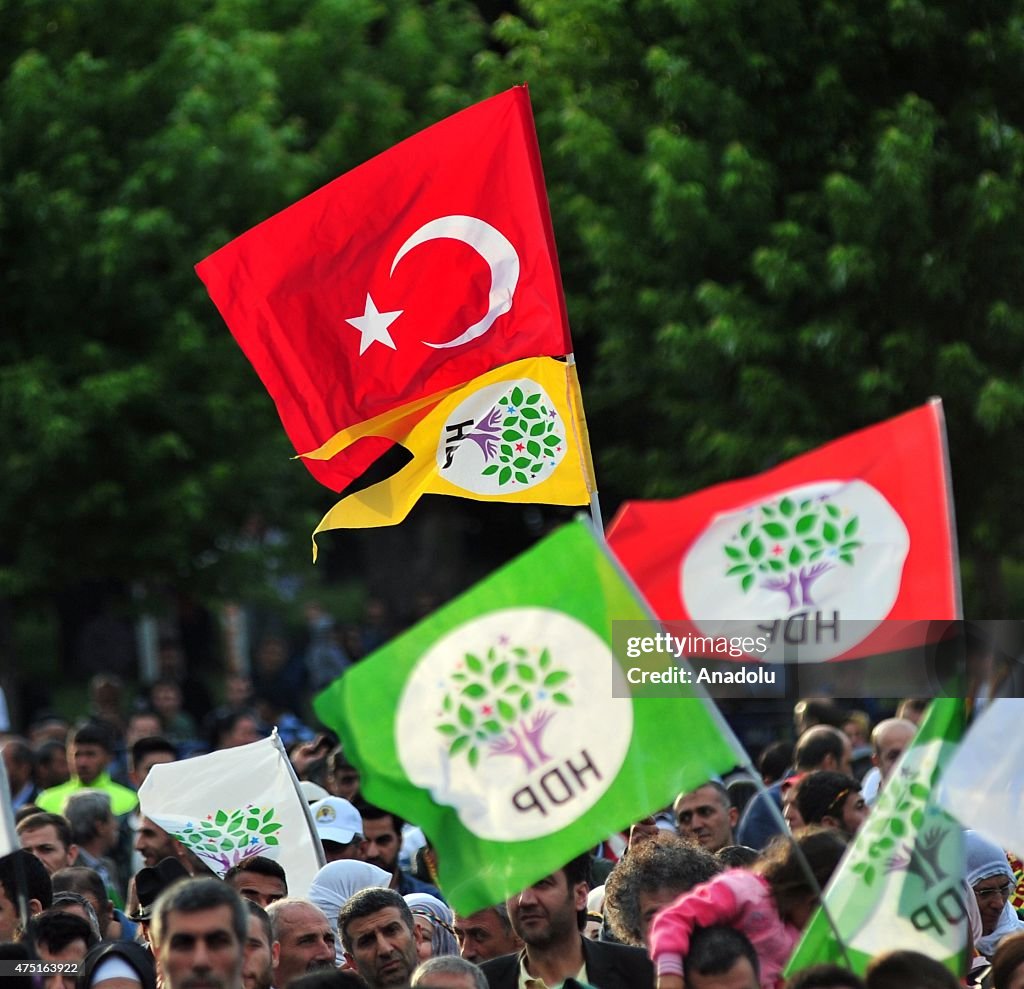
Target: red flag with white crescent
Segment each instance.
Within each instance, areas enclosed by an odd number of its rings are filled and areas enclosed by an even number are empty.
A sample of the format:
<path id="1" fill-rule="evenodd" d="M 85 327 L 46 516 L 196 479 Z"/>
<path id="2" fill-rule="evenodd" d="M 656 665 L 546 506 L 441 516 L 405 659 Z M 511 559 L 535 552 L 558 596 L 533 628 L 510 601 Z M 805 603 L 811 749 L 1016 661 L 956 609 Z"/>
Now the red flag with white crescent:
<path id="1" fill-rule="evenodd" d="M 273 399 L 291 441 L 299 454 L 317 449 L 338 432 L 401 405 L 466 382 L 498 366 L 530 356 L 563 356 L 572 350 L 539 153 L 526 87 L 517 87 L 456 114 L 398 144 L 246 232 L 197 265 L 199 277 Z M 385 439 L 365 439 L 326 462 L 303 461 L 326 486 L 340 491 L 390 445 Z"/>

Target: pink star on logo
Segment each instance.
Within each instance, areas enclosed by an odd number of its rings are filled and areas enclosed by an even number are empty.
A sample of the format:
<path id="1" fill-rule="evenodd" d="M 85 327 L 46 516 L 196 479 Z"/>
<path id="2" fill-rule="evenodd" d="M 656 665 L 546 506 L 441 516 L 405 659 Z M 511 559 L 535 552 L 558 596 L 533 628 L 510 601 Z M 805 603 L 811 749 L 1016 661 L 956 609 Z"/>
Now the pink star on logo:
<path id="1" fill-rule="evenodd" d="M 485 715 L 489 715 L 493 713 L 493 708 L 489 705 L 485 705 L 480 711 Z"/>
<path id="2" fill-rule="evenodd" d="M 524 444 L 522 443 L 516 443 L 515 448 L 516 452 L 522 452 L 524 449 Z"/>
<path id="3" fill-rule="evenodd" d="M 775 556 L 780 556 L 783 552 L 783 548 L 780 544 L 776 544 L 772 551 Z"/>

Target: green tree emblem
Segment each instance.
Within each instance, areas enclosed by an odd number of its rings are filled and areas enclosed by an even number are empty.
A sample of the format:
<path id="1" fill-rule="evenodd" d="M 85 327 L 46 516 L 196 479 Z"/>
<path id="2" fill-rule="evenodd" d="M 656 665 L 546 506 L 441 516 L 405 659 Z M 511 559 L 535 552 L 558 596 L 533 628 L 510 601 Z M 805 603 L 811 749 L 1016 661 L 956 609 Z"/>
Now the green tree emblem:
<path id="1" fill-rule="evenodd" d="M 464 754 L 472 768 L 477 768 L 483 748 L 490 756 L 517 756 L 528 772 L 552 758 L 543 750 L 542 735 L 556 714 L 555 708 L 572 705 L 568 689 L 572 677 L 567 671 L 556 668 L 547 647 L 532 652 L 523 646 L 507 647 L 503 641 L 498 647 L 491 647 L 483 657 L 466 652 L 461 668 L 450 676 L 453 686 L 444 696 L 436 730 L 445 740 L 450 758 Z"/>
<path id="2" fill-rule="evenodd" d="M 274 808 L 265 810 L 250 803 L 243 808 L 215 811 L 202 820 L 188 822 L 182 829 L 168 832 L 187 848 L 222 872 L 244 860 L 262 854 L 271 847 L 281 844 L 276 834 L 283 826 L 274 820 Z"/>
<path id="3" fill-rule="evenodd" d="M 559 428 L 559 422 L 555 408 L 549 407 L 541 390 L 531 391 L 517 385 L 500 399 L 466 437 L 479 445 L 487 464 L 482 471 L 483 476 L 496 475 L 499 487 L 509 484 L 529 485 L 547 464 L 554 464 L 556 456 L 564 449 L 565 440 Z"/>
<path id="4" fill-rule="evenodd" d="M 827 496 L 798 502 L 787 496 L 776 502 L 764 504 L 752 510 L 737 532 L 723 548 L 727 561 L 726 577 L 737 577 L 745 594 L 760 580 L 760 587 L 786 593 L 790 609 L 815 605 L 811 592 L 814 582 L 839 563 L 853 566 L 856 551 L 863 545 L 855 538 L 859 527 L 859 518 L 853 515 L 844 521 L 840 508 L 829 501 Z"/>

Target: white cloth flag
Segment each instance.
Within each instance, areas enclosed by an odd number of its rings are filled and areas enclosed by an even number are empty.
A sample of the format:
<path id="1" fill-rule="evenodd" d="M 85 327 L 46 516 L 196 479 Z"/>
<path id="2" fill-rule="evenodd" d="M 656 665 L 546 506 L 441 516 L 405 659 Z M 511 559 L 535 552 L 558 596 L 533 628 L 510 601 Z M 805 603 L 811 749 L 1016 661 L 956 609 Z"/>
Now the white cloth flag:
<path id="1" fill-rule="evenodd" d="M 16 831 L 8 781 L 3 760 L 0 757 L 0 857 L 9 854 L 21 847 Z"/>
<path id="2" fill-rule="evenodd" d="M 276 860 L 285 869 L 290 895 L 304 897 L 317 871 L 324 863 L 323 852 L 308 805 L 302 797 L 295 774 L 275 732 L 270 738 L 182 761 L 154 766 L 139 792 L 141 812 L 196 855 L 219 876 L 243 860 L 259 855 Z"/>
<path id="3" fill-rule="evenodd" d="M 982 713 L 971 725 L 945 773 L 939 791 L 939 802 L 964 825 L 974 829 L 1006 849 L 1024 858 L 1024 775 L 1021 771 L 1019 736 L 1024 717 L 1024 699 L 1000 699 L 989 703 Z"/>

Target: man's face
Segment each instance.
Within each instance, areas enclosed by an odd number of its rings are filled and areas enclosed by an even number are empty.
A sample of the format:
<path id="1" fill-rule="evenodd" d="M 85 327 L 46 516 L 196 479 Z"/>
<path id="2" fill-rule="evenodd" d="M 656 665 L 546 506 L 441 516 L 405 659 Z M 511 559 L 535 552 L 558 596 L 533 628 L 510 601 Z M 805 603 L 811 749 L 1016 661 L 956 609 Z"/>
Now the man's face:
<path id="1" fill-rule="evenodd" d="M 717 974 L 703 975 L 692 971 L 685 980 L 686 989 L 759 989 L 759 983 L 751 963 L 746 957 L 741 957 L 725 972 Z"/>
<path id="2" fill-rule="evenodd" d="M 243 957 L 243 947 L 234 930 L 232 908 L 224 904 L 194 912 L 170 911 L 157 952 L 158 964 L 166 989 L 236 989 L 240 986 Z"/>
<path id="3" fill-rule="evenodd" d="M 20 922 L 16 906 L 7 896 L 5 886 L 0 883 L 0 943 L 15 941 Z"/>
<path id="4" fill-rule="evenodd" d="M 360 773 L 354 766 L 347 765 L 338 767 L 329 775 L 328 784 L 328 789 L 335 795 L 351 801 L 358 791 L 360 786 Z"/>
<path id="5" fill-rule="evenodd" d="M 521 942 L 512 930 L 506 926 L 501 917 L 494 908 L 486 908 L 464 917 L 456 917 L 454 930 L 459 943 L 462 957 L 475 964 L 506 954 L 518 951 L 521 946 Z"/>
<path id="6" fill-rule="evenodd" d="M 847 794 L 844 799 L 841 813 L 839 817 L 839 827 L 849 835 L 855 835 L 868 816 L 869 809 L 859 790 Z"/>
<path id="7" fill-rule="evenodd" d="M 81 744 L 73 743 L 71 747 L 71 759 L 74 769 L 75 776 L 84 784 L 92 783 L 104 770 L 109 760 L 109 754 L 102 746 L 94 744 Z"/>
<path id="8" fill-rule="evenodd" d="M 265 909 L 272 903 L 285 897 L 287 893 L 284 882 L 277 877 L 260 874 L 252 871 L 243 870 L 231 877 L 231 883 L 236 890 L 243 898 L 253 901 Z"/>
<path id="9" fill-rule="evenodd" d="M 873 760 L 878 767 L 883 782 L 888 779 L 899 759 L 912 740 L 914 733 L 911 727 L 897 724 L 889 727 L 878 737 L 878 747 L 873 755 Z"/>
<path id="10" fill-rule="evenodd" d="M 643 942 L 646 946 L 646 940 L 650 925 L 657 911 L 668 905 L 679 896 L 682 891 L 671 887 L 659 887 L 652 890 L 638 890 L 638 903 L 640 915 L 640 931 Z"/>
<path id="11" fill-rule="evenodd" d="M 296 903 L 288 906 L 287 910 L 276 916 L 276 927 L 279 932 L 279 940 L 273 945 L 274 959 L 274 976 L 273 985 L 278 989 L 283 989 L 292 980 L 306 973 L 335 968 L 335 936 L 332 928 L 324 913 L 310 903 Z"/>
<path id="12" fill-rule="evenodd" d="M 54 825 L 48 824 L 41 827 L 22 831 L 19 836 L 22 848 L 30 852 L 41 861 L 50 875 L 60 869 L 70 866 L 78 855 L 75 845 L 69 850 L 62 842 Z"/>
<path id="13" fill-rule="evenodd" d="M 361 861 L 363 857 L 363 841 L 357 838 L 345 844 L 329 840 L 322 840 L 322 845 L 326 861 L 328 863 L 336 861 L 347 860 Z"/>
<path id="14" fill-rule="evenodd" d="M 388 987 L 408 986 L 412 974 L 418 963 L 415 934 L 407 925 L 397 907 L 386 907 L 366 916 L 350 921 L 347 928 L 347 936 L 352 952 L 346 952 L 346 957 L 372 989 Z"/>
<path id="15" fill-rule="evenodd" d="M 255 916 L 250 916 L 249 921 L 247 939 L 244 951 L 242 974 L 243 989 L 268 989 L 272 984 L 272 948 L 261 919 Z"/>
<path id="16" fill-rule="evenodd" d="M 733 843 L 733 831 L 737 818 L 737 811 L 726 803 L 721 795 L 713 786 L 703 786 L 677 799 L 674 806 L 678 831 L 681 836 L 697 842 L 710 852 L 714 852 Z"/>
<path id="17" fill-rule="evenodd" d="M 142 817 L 134 848 L 142 855 L 146 866 L 155 866 L 161 859 L 169 857 L 176 857 L 175 841 L 161 828 L 146 817 Z"/>
<path id="18" fill-rule="evenodd" d="M 22 789 L 30 779 L 32 767 L 29 761 L 22 763 L 17 762 L 14 757 L 14 749 L 12 745 L 4 745 L 2 751 L 3 759 L 11 794 L 15 795 Z"/>
<path id="19" fill-rule="evenodd" d="M 43 962 L 73 962 L 82 963 L 89 948 L 83 938 L 73 940 L 61 950 L 53 952 L 47 945 L 37 941 L 35 945 L 38 956 Z M 46 989 L 74 989 L 78 979 L 72 975 L 57 974 L 45 977 L 43 984 Z"/>
<path id="20" fill-rule="evenodd" d="M 507 906 L 513 928 L 518 935 L 528 946 L 545 947 L 556 944 L 577 932 L 577 912 L 585 907 L 588 887 L 582 881 L 569 888 L 564 870 L 559 870 L 534 884 L 515 897 L 508 899 Z"/>
<path id="21" fill-rule="evenodd" d="M 392 874 L 396 872 L 398 855 L 400 850 L 400 839 L 394 827 L 393 819 L 389 815 L 376 819 L 363 819 L 364 840 L 362 846 L 362 856 L 364 860 L 373 864 Z"/>

